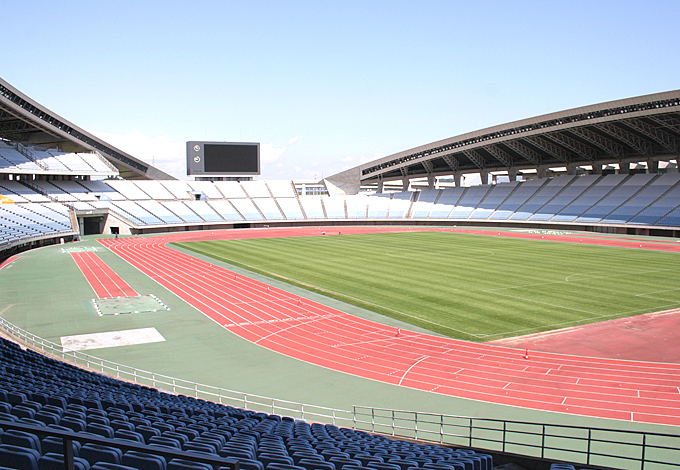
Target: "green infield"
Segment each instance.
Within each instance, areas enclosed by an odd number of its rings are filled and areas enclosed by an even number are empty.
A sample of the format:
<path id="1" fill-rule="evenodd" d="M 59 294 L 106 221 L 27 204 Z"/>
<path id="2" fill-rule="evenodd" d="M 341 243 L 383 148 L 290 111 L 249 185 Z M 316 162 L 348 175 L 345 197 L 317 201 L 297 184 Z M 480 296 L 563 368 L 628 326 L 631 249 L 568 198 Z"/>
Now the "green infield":
<path id="1" fill-rule="evenodd" d="M 475 341 L 486 341 L 680 307 L 680 271 L 679 254 L 674 253 L 441 232 L 414 231 L 405 233 L 276 238 L 178 243 L 183 247 L 237 266 L 287 282 L 451 337 Z"/>

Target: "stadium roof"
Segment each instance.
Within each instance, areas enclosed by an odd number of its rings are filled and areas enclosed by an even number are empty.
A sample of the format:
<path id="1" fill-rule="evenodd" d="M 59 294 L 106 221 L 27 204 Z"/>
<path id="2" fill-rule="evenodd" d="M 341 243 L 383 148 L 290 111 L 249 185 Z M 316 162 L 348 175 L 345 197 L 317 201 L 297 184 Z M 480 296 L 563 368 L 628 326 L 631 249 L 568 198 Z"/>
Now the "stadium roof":
<path id="1" fill-rule="evenodd" d="M 114 147 L 61 117 L 28 97 L 5 81 L 0 78 L 0 138 L 20 143 L 50 147 L 55 147 L 68 152 L 98 152 L 108 160 L 116 167 L 123 178 L 130 179 L 175 179 L 175 178 L 152 166 Z"/>
<path id="2" fill-rule="evenodd" d="M 400 152 L 356 167 L 328 178 L 332 184 L 348 186 L 353 180 L 357 184 L 367 184 L 393 180 L 457 174 L 503 171 L 511 173 L 519 170 L 558 167 L 573 167 L 591 165 L 677 159 L 680 148 L 680 90 L 614 101 L 558 112 L 475 131 Z"/>

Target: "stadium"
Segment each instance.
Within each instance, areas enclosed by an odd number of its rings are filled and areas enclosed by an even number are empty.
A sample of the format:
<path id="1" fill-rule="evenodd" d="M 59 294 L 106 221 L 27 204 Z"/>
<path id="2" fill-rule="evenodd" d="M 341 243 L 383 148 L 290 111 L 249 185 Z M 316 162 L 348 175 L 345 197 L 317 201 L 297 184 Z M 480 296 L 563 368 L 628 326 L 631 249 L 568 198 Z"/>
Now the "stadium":
<path id="1" fill-rule="evenodd" d="M 512 122 L 409 149 L 315 181 L 257 180 L 250 176 L 177 179 L 92 135 L 0 79 L 0 319 L 3 333 L 0 396 L 0 465 L 15 469 L 72 468 L 115 469 L 232 468 L 286 470 L 561 468 L 677 468 L 680 464 L 680 351 L 677 346 L 680 215 L 680 90 L 629 98 Z"/>

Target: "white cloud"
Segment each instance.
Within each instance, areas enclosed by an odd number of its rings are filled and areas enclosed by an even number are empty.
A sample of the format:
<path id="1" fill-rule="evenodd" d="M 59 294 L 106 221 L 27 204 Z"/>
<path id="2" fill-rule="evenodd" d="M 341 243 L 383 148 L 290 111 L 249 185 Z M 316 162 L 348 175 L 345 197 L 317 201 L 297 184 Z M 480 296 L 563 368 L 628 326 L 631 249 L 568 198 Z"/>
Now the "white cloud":
<path id="1" fill-rule="evenodd" d="M 127 132 L 121 135 L 88 129 L 88 131 L 117 148 L 175 177 L 182 179 L 188 179 L 186 172 L 186 142 L 177 141 L 167 136 L 159 136 L 151 137 L 137 131 Z M 303 136 L 294 136 L 284 147 L 275 147 L 273 143 L 260 143 L 261 164 L 271 164 L 277 161 L 276 168 L 283 168 L 285 163 L 278 161 L 288 146 L 301 140 Z M 296 167 L 296 172 L 300 172 L 302 168 Z"/>
<path id="2" fill-rule="evenodd" d="M 260 146 L 260 153 L 261 163 L 272 163 L 276 161 L 281 155 L 285 151 L 285 147 L 279 148 L 274 147 L 272 143 L 261 143 Z"/>
<path id="3" fill-rule="evenodd" d="M 137 131 L 127 132 L 123 135 L 115 134 L 88 129 L 88 131 L 113 146 L 177 178 L 186 179 L 186 143 L 174 140 L 167 136 L 149 137 Z"/>
<path id="4" fill-rule="evenodd" d="M 383 153 L 377 152 L 370 156 L 361 156 L 360 161 L 360 163 L 367 163 L 384 157 L 386 155 Z"/>
<path id="5" fill-rule="evenodd" d="M 354 160 L 353 157 L 349 156 L 345 158 L 340 161 L 348 163 L 353 161 Z"/>

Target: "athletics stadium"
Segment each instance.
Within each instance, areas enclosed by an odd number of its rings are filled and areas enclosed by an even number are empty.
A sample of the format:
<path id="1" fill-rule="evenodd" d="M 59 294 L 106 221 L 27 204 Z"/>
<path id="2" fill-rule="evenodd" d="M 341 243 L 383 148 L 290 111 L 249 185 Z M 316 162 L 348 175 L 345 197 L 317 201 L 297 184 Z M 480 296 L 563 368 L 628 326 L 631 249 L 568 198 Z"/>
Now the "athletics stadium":
<path id="1" fill-rule="evenodd" d="M 680 90 L 624 99 L 507 123 L 406 150 L 316 181 L 258 180 L 258 169 L 234 176 L 223 168 L 182 181 L 90 134 L 0 79 L 0 319 L 3 334 L 0 397 L 0 466 L 17 469 L 70 468 L 116 469 L 239 468 L 262 470 L 569 468 L 678 468 L 680 460 L 680 291 L 678 287 L 680 239 Z M 187 149 L 187 167 L 208 157 L 208 143 L 192 144 Z M 196 159 L 191 149 L 206 150 Z"/>

